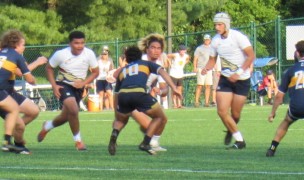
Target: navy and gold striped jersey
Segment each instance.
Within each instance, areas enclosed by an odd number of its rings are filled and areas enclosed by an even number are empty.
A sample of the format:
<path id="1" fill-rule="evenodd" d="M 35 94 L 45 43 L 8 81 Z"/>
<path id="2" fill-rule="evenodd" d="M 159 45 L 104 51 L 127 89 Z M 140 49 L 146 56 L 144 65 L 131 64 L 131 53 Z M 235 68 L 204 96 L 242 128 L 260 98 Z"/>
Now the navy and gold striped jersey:
<path id="1" fill-rule="evenodd" d="M 280 86 L 279 87 L 279 91 L 286 93 L 288 92 L 290 99 L 289 107 L 294 110 L 300 112 L 304 110 L 304 99 L 303 101 L 304 95 L 304 60 L 300 60 L 300 61 L 296 63 L 291 67 L 287 69 L 282 78 L 282 82 Z"/>
<path id="2" fill-rule="evenodd" d="M 30 72 L 26 64 L 26 62 L 23 56 L 21 55 L 13 49 L 11 48 L 5 48 L 1 50 L 0 51 L 0 89 L 10 90 L 14 88 L 14 84 L 16 77 L 15 72 L 18 67 L 21 70 L 22 74 L 30 73 Z"/>
<path id="3" fill-rule="evenodd" d="M 158 70 L 162 67 L 157 64 L 149 61 L 137 60 L 132 62 L 123 68 L 120 72 L 117 79 L 115 90 L 115 92 L 146 92 L 146 85 L 148 78 L 151 73 L 158 74 Z"/>

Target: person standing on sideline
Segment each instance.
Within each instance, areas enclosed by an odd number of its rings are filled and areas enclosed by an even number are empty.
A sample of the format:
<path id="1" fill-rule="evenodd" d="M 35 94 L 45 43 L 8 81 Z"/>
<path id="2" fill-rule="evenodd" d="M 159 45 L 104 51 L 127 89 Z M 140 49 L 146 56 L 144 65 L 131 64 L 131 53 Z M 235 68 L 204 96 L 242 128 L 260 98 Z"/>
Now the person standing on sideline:
<path id="1" fill-rule="evenodd" d="M 194 106 L 197 107 L 201 106 L 200 105 L 199 100 L 200 99 L 201 93 L 203 86 L 205 87 L 205 102 L 204 106 L 209 108 L 209 101 L 211 90 L 211 85 L 213 84 L 212 71 L 208 71 L 206 75 L 201 74 L 201 72 L 202 68 L 206 65 L 209 59 L 210 49 L 211 37 L 208 33 L 203 36 L 204 41 L 202 45 L 198 46 L 195 51 L 194 54 L 193 67 L 194 65 L 193 71 L 198 74 L 197 75 L 197 83 L 195 95 L 195 102 Z"/>
<path id="2" fill-rule="evenodd" d="M 142 142 L 139 146 L 139 149 L 147 152 L 152 155 L 156 154 L 156 151 L 151 148 L 150 143 L 152 137 L 161 125 L 163 120 L 166 119 L 164 112 L 162 108 L 155 98 L 146 92 L 146 85 L 148 78 L 151 73 L 160 74 L 172 89 L 172 90 L 176 95 L 181 96 L 181 95 L 164 69 L 159 65 L 150 61 L 141 60 L 142 55 L 141 51 L 138 47 L 132 46 L 126 50 L 126 58 L 128 65 L 121 69 L 118 76 L 116 83 L 115 92 L 115 100 L 117 103 L 117 108 L 115 112 L 115 120 L 125 125 L 134 110 L 145 113 L 148 116 L 152 118 L 152 119 L 146 131 L 146 134 Z M 115 155 L 116 151 L 116 141 L 118 137 L 119 131 L 113 127 L 108 149 L 111 155 Z"/>
<path id="3" fill-rule="evenodd" d="M 23 154 L 32 154 L 25 146 L 25 142 L 24 137 L 25 126 L 35 119 L 39 113 L 39 109 L 37 105 L 28 98 L 16 92 L 14 88 L 16 75 L 21 76 L 26 73 L 25 80 L 31 84 L 35 84 L 35 79 L 30 72 L 38 66 L 46 63 L 47 59 L 44 57 L 40 57 L 35 61 L 28 65 L 26 64 L 26 60 L 22 55 L 25 49 L 25 39 L 22 33 L 18 30 L 9 30 L 3 34 L 1 38 L 0 55 L 5 66 L 1 69 L 5 75 L 2 76 L 5 77 L 9 74 L 5 74 L 5 72 L 9 71 L 13 73 L 8 79 L 4 79 L 5 83 L 2 87 L 17 103 L 19 106 L 19 112 L 23 114 L 22 118 L 18 116 L 17 123 L 13 133 L 15 146 L 16 146 L 23 150 L 18 153 Z M 1 118 L 6 118 L 6 112 L 1 111 L 0 114 Z M 24 62 L 27 67 L 26 68 L 22 67 Z"/>
<path id="4" fill-rule="evenodd" d="M 109 103 L 106 104 L 106 108 L 109 109 L 113 110 L 113 102 L 112 85 L 106 79 L 108 72 L 114 69 L 114 65 L 112 61 L 111 59 L 110 61 L 109 55 L 107 50 L 103 50 L 100 57 L 98 57 L 99 73 L 98 77 L 96 79 L 96 86 L 97 92 L 99 96 L 99 108 L 101 112 L 103 109 L 104 101 L 104 97 L 107 97 Z"/>
<path id="5" fill-rule="evenodd" d="M 285 71 L 283 76 L 282 81 L 279 87 L 279 90 L 276 96 L 273 104 L 272 109 L 268 117 L 268 121 L 271 122 L 274 120 L 278 106 L 282 103 L 285 95 L 288 92 L 290 100 L 288 110 L 285 117 L 277 129 L 274 137 L 269 148 L 266 153 L 266 157 L 273 157 L 276 151 L 279 144 L 286 134 L 290 125 L 297 121 L 299 119 L 304 119 L 304 103 L 303 99 L 304 95 L 304 83 L 303 79 L 304 75 L 304 41 L 302 40 L 295 45 L 296 49 L 296 53 L 295 64 L 289 68 Z"/>
<path id="6" fill-rule="evenodd" d="M 51 121 L 46 121 L 44 122 L 41 130 L 38 135 L 38 142 L 42 142 L 46 136 L 49 131 L 54 128 L 63 125 L 68 121 L 74 138 L 75 144 L 77 150 L 86 150 L 86 147 L 81 138 L 80 130 L 79 115 L 79 103 L 82 97 L 83 91 L 85 85 L 90 83 L 98 76 L 99 72 L 98 64 L 94 52 L 90 49 L 85 47 L 85 33 L 78 31 L 74 31 L 69 34 L 69 46 L 61 50 L 56 51 L 50 59 L 46 67 L 47 78 L 52 86 L 54 95 L 60 100 L 63 105 L 61 113 Z M 58 75 L 55 81 L 54 73 L 54 69 L 59 67 Z M 87 77 L 87 73 L 90 68 L 92 73 Z"/>
<path id="7" fill-rule="evenodd" d="M 246 101 L 248 93 L 250 89 L 250 67 L 255 58 L 253 48 L 249 40 L 245 35 L 238 31 L 230 29 L 230 18 L 228 14 L 222 12 L 216 14 L 213 20 L 217 33 L 212 40 L 211 45 L 210 57 L 208 63 L 202 71 L 202 74 L 206 74 L 208 71 L 212 70 L 216 62 L 216 56 L 220 57 L 222 66 L 221 75 L 217 89 L 216 97 L 217 101 L 217 112 L 223 123 L 227 129 L 227 132 L 224 141 L 224 145 L 229 145 L 231 141 L 232 137 L 236 140 L 234 144 L 226 149 L 242 149 L 246 147 L 245 141 L 241 133 L 238 128 L 237 124 L 240 120 L 242 109 Z"/>
<path id="8" fill-rule="evenodd" d="M 169 60 L 170 68 L 169 74 L 173 82 L 176 86 L 181 95 L 182 93 L 183 84 L 184 72 L 184 68 L 187 63 L 189 63 L 190 59 L 189 55 L 187 53 L 187 47 L 184 45 L 180 45 L 177 53 L 169 54 L 167 56 Z M 179 97 L 173 94 L 172 95 L 173 104 L 174 108 L 182 108 L 182 100 L 178 98 Z"/>

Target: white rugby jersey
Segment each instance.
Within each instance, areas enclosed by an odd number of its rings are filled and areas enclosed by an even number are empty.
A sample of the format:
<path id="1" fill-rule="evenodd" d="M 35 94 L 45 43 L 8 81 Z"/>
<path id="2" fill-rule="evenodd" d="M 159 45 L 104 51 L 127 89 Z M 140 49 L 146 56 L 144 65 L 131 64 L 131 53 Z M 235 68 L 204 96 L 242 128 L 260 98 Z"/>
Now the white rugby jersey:
<path id="1" fill-rule="evenodd" d="M 241 67 L 244 63 L 247 57 L 246 56 L 243 51 L 243 49 L 248 48 L 246 47 L 252 46 L 249 40 L 245 35 L 238 31 L 231 29 L 230 28 L 228 35 L 228 37 L 224 39 L 221 38 L 221 35 L 218 34 L 212 39 L 211 46 L 210 56 L 214 57 L 218 54 L 221 60 L 222 71 L 221 72 L 222 75 L 228 77 L 235 73 L 239 67 Z M 250 72 L 249 68 L 246 70 L 244 70 L 244 73 L 240 75 L 239 79 L 241 80 L 248 79 L 250 76 Z"/>
<path id="2" fill-rule="evenodd" d="M 98 67 L 98 65 L 96 57 L 94 52 L 90 49 L 85 47 L 80 55 L 73 55 L 70 47 L 68 47 L 64 48 L 64 49 L 56 51 L 49 61 L 49 64 L 54 68 L 59 66 L 59 70 L 58 75 L 56 80 L 59 81 L 63 81 L 63 80 L 71 82 L 77 79 L 81 79 L 83 80 L 86 78 L 87 74 L 89 68 L 94 68 Z"/>
<path id="3" fill-rule="evenodd" d="M 165 80 L 159 75 L 151 73 L 149 76 L 148 80 L 147 81 L 147 87 L 151 87 L 152 83 L 157 79 L 158 83 L 165 83 Z M 157 59 L 156 61 L 156 65 L 157 64 L 163 67 L 163 60 L 161 59 Z M 148 57 L 147 54 L 143 54 L 142 56 L 142 60 L 144 60 L 148 61 Z M 160 56 L 163 57 L 164 57 L 164 53 Z"/>

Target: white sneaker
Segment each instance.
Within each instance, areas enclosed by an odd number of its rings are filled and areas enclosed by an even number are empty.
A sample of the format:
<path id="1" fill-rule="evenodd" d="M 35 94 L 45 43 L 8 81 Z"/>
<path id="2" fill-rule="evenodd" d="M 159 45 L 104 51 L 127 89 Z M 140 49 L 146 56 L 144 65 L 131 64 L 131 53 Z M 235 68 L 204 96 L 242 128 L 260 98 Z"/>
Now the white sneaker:
<path id="1" fill-rule="evenodd" d="M 158 145 L 155 146 L 154 144 L 154 146 L 150 145 L 152 149 L 153 150 L 157 152 L 164 152 L 168 150 Z"/>

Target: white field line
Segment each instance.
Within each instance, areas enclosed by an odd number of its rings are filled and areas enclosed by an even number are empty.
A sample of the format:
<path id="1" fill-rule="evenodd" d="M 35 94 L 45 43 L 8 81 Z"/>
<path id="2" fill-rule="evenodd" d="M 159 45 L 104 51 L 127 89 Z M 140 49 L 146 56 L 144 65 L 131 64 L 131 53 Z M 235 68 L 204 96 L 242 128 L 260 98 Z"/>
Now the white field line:
<path id="1" fill-rule="evenodd" d="M 125 168 L 103 168 L 83 167 L 32 167 L 16 166 L 12 166 L 8 167 L 0 166 L 0 169 L 7 169 L 28 170 L 51 170 L 72 171 L 122 171 L 135 171 L 156 172 L 160 172 L 158 171 L 167 172 L 172 172 L 193 173 L 214 174 L 255 174 L 276 175 L 304 175 L 304 172 L 289 172 L 269 171 L 239 171 L 219 170 L 201 170 L 181 169 L 141 169 L 135 168 L 137 169 Z"/>

